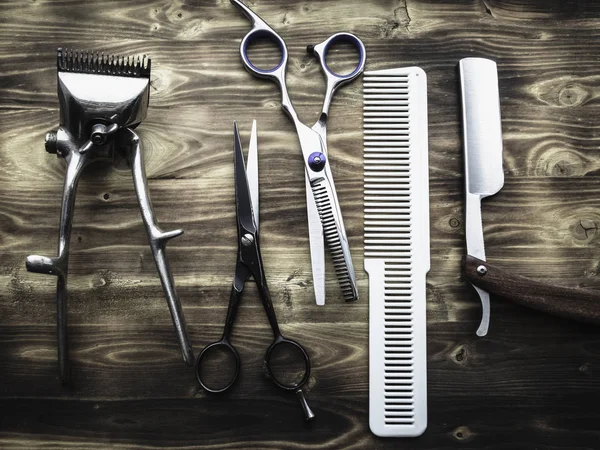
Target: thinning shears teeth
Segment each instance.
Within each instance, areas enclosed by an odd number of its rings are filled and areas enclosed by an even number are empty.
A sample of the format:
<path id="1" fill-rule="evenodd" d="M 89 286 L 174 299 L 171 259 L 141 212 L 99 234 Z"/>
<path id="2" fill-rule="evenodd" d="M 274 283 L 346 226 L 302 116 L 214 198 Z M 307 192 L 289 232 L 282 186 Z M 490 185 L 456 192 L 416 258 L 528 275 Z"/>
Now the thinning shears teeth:
<path id="1" fill-rule="evenodd" d="M 339 208 L 336 201 L 334 189 L 327 178 L 323 178 L 311 184 L 314 195 L 316 204 L 323 226 L 324 235 L 331 254 L 336 273 L 342 292 L 343 296 L 346 301 L 353 301 L 358 299 L 358 293 L 355 275 L 352 260 L 350 254 L 350 249 Z"/>

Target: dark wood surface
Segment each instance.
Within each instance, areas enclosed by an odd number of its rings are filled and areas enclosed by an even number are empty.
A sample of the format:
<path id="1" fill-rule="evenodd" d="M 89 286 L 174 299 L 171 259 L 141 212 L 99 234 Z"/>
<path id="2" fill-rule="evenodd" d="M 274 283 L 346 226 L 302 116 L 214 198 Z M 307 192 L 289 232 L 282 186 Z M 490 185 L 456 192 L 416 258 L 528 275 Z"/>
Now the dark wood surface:
<path id="1" fill-rule="evenodd" d="M 464 252 L 462 162 L 456 65 L 460 57 L 485 56 L 498 61 L 504 138 L 505 188 L 482 204 L 488 258 L 520 275 L 570 286 L 600 289 L 600 150 L 600 4 L 594 1 L 474 0 L 452 1 L 417 0 L 253 1 L 250 6 L 284 36 L 290 52 L 288 83 L 299 114 L 309 124 L 317 119 L 324 86 L 318 65 L 303 48 L 340 30 L 358 34 L 367 45 L 369 70 L 416 65 L 428 72 L 431 212 L 431 271 L 428 277 L 428 342 L 429 426 L 422 438 L 405 440 L 375 438 L 368 430 L 368 285 L 362 259 L 362 205 L 361 82 L 340 90 L 331 109 L 329 151 L 353 253 L 362 299 L 345 305 L 329 264 L 326 307 L 316 308 L 312 295 L 301 156 L 294 128 L 280 111 L 276 86 L 246 74 L 239 59 L 238 44 L 250 25 L 228 1 L 119 1 L 107 2 L 12 0 L 0 4 L 0 446 L 4 448 L 156 448 L 494 448 L 581 449 L 600 448 L 600 329 L 536 313 L 492 298 L 491 329 L 486 339 L 474 336 L 481 312 L 476 294 L 459 273 Z M 238 385 L 224 397 L 208 397 L 197 387 L 193 372 L 183 364 L 142 225 L 128 168 L 122 163 L 115 168 L 91 167 L 83 177 L 78 195 L 72 243 L 69 314 L 74 386 L 65 390 L 56 378 L 54 278 L 25 272 L 25 255 L 55 253 L 64 163 L 43 150 L 44 133 L 58 125 L 55 55 L 58 46 L 103 50 L 115 53 L 148 53 L 153 59 L 151 104 L 147 120 L 138 128 L 145 146 L 147 172 L 156 215 L 165 229 L 184 228 L 187 234 L 171 243 L 168 252 L 196 352 L 219 336 L 225 314 L 235 258 L 232 153 L 232 120 L 238 119 L 246 143 L 253 117 L 258 120 L 261 193 L 261 229 L 264 263 L 282 330 L 308 347 L 314 365 L 307 395 L 318 419 L 305 425 L 295 397 L 279 391 L 261 375 L 261 360 L 269 340 L 268 327 L 255 288 L 248 284 L 234 336 L 244 362 Z"/>

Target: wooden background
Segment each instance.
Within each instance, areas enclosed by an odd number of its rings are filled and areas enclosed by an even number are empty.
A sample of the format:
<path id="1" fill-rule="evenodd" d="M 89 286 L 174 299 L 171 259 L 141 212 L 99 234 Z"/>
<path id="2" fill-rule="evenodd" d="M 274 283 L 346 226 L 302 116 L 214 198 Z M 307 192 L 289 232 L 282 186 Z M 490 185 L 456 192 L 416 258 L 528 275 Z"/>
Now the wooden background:
<path id="1" fill-rule="evenodd" d="M 340 30 L 358 34 L 367 45 L 369 70 L 416 65 L 428 72 L 430 153 L 431 269 L 428 278 L 428 340 L 429 426 L 422 438 L 406 440 L 378 439 L 368 430 L 368 285 L 362 259 L 362 180 L 361 81 L 340 90 L 331 109 L 328 147 L 357 270 L 361 300 L 351 305 L 343 302 L 330 264 L 325 308 L 314 306 L 309 262 L 302 162 L 294 129 L 280 109 L 276 87 L 243 71 L 237 48 L 250 23 L 227 1 L 1 1 L 0 5 L 0 447 L 9 448 L 203 447 L 208 448 L 489 448 L 600 448 L 600 330 L 540 315 L 493 298 L 490 335 L 482 340 L 474 335 L 481 315 L 479 300 L 458 272 L 464 247 L 462 159 L 456 65 L 463 56 L 485 56 L 498 61 L 504 136 L 505 188 L 482 206 L 488 259 L 524 275 L 567 285 L 600 288 L 600 150 L 600 4 L 594 1 L 474 0 L 361 0 L 303 1 L 257 0 L 249 4 L 285 38 L 290 52 L 288 82 L 299 115 L 309 124 L 317 119 L 324 86 L 317 62 L 305 54 L 305 46 Z M 187 233 L 170 244 L 168 253 L 196 352 L 221 334 L 235 261 L 232 153 L 232 120 L 239 119 L 245 144 L 253 117 L 259 122 L 262 254 L 282 330 L 308 347 L 313 364 L 308 397 L 318 419 L 305 425 L 298 403 L 262 377 L 261 363 L 270 335 L 255 288 L 249 283 L 234 335 L 244 361 L 239 382 L 229 395 L 208 398 L 197 386 L 192 370 L 183 364 L 139 214 L 129 171 L 122 161 L 116 168 L 91 167 L 81 181 L 73 230 L 69 315 L 74 387 L 63 389 L 56 377 L 54 277 L 26 273 L 24 262 L 28 253 L 55 255 L 64 163 L 43 150 L 44 133 L 58 125 L 55 54 L 58 45 L 120 53 L 147 53 L 153 58 L 151 104 L 147 120 L 138 128 L 145 146 L 147 172 L 156 215 L 165 230 L 182 227 Z"/>

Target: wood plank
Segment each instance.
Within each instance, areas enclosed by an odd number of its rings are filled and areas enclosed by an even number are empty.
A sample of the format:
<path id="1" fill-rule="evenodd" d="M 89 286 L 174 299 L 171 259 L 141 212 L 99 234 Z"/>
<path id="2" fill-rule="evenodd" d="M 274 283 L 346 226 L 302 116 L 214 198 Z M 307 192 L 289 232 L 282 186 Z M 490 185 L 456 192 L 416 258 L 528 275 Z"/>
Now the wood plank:
<path id="1" fill-rule="evenodd" d="M 257 118 L 259 130 L 260 168 L 261 185 L 268 189 L 274 184 L 288 183 L 295 189 L 302 187 L 302 159 L 298 141 L 292 126 L 278 109 L 268 108 L 253 109 L 253 114 L 248 117 L 248 105 L 218 108 L 206 107 L 175 109 L 150 108 L 149 117 L 138 129 L 143 142 L 148 178 L 183 178 L 196 179 L 199 189 L 218 178 L 232 179 L 231 123 L 233 118 L 239 119 L 244 143 L 248 142 L 251 118 Z M 545 177 L 596 176 L 600 171 L 600 159 L 596 150 L 600 144 L 598 125 L 591 113 L 596 107 L 584 106 L 565 109 L 524 105 L 503 105 L 504 161 L 506 177 Z M 0 115 L 6 127 L 0 130 L 1 148 L 8 161 L 0 170 L 0 181 L 23 181 L 36 182 L 53 180 L 53 186 L 61 187 L 64 174 L 64 163 L 43 150 L 44 132 L 55 127 L 58 119 L 55 113 L 43 110 L 16 112 L 8 111 Z M 345 105 L 336 102 L 332 107 L 329 144 L 334 175 L 339 183 L 354 181 L 360 184 L 362 177 L 362 156 L 360 99 Z M 455 178 L 458 187 L 463 165 L 457 105 L 430 114 L 430 176 L 435 179 Z M 96 178 L 129 181 L 130 173 L 123 161 L 117 161 L 117 171 L 90 166 L 83 181 Z M 28 131 L 19 135 L 14 130 L 20 127 Z M 318 111 L 319 105 L 313 105 L 312 112 Z M 211 116 L 207 122 L 197 119 Z"/>
<path id="2" fill-rule="evenodd" d="M 179 445 L 179 436 L 191 445 L 212 446 L 211 440 L 222 434 L 232 448 L 239 444 L 238 439 L 250 439 L 256 447 L 266 445 L 254 439 L 269 435 L 269 441 L 289 440 L 291 447 L 319 445 L 329 448 L 376 445 L 380 448 L 396 448 L 397 441 L 376 439 L 366 432 L 366 353 L 361 348 L 366 342 L 365 325 L 350 331 L 352 344 L 338 344 L 336 338 L 344 324 L 317 328 L 305 323 L 308 331 L 297 328 L 289 335 L 297 337 L 310 335 L 313 339 L 308 347 L 318 368 L 309 392 L 311 404 L 320 420 L 308 428 L 298 418 L 300 411 L 295 398 L 272 388 L 260 371 L 259 350 L 265 346 L 267 336 L 244 324 L 237 338 L 245 363 L 239 383 L 230 395 L 216 399 L 199 392 L 187 381 L 191 376 L 174 356 L 176 345 L 164 346 L 153 339 L 171 332 L 167 329 L 157 334 L 138 327 L 89 327 L 77 330 L 74 352 L 76 381 L 76 392 L 63 392 L 54 380 L 51 354 L 39 349 L 51 345 L 52 330 L 47 328 L 2 329 L 3 359 L 10 355 L 13 371 L 1 373 L 4 389 L 11 386 L 1 402 L 12 414 L 3 419 L 4 443 L 15 443 L 34 430 L 50 442 L 64 439 L 101 446 L 108 435 L 118 445 L 148 445 L 147 440 L 164 445 Z M 437 338 L 430 338 L 430 430 L 425 437 L 413 442 L 416 448 L 429 448 L 441 436 L 445 446 L 454 446 L 494 441 L 497 448 L 546 432 L 551 433 L 553 445 L 566 445 L 575 429 L 592 440 L 598 434 L 591 431 L 598 415 L 592 406 L 598 399 L 598 380 L 593 375 L 593 361 L 600 349 L 597 333 L 592 328 L 547 318 L 553 325 L 532 335 L 529 327 L 515 327 L 513 320 L 533 326 L 543 320 L 538 314 L 509 312 L 491 336 L 483 341 L 449 326 L 434 329 Z M 248 412 L 236 416 L 240 427 L 249 420 L 255 432 L 250 436 L 244 430 L 232 437 L 228 420 L 233 409 Z M 518 441 L 505 435 L 504 426 L 515 427 L 521 423 Z M 464 422 L 471 413 L 485 418 L 475 424 Z M 548 412 L 561 403 L 562 419 Z M 499 413 L 506 418 L 501 427 L 494 423 Z M 342 441 L 331 440 L 332 426 Z M 160 436 L 151 435 L 154 428 L 161 428 Z M 177 429 L 177 434 L 164 433 L 164 429 Z M 37 411 L 35 420 L 29 420 L 31 410 Z M 254 410 L 261 410 L 260 420 L 253 415 Z M 448 377 L 453 379 L 452 390 L 448 389 Z M 539 391 L 540 383 L 549 391 Z M 114 345 L 122 339 L 127 345 Z"/>
<path id="3" fill-rule="evenodd" d="M 563 178 L 507 179 L 505 188 L 495 197 L 484 202 L 484 228 L 489 259 L 523 275 L 569 285 L 597 288 L 598 235 L 596 225 L 600 220 L 595 212 L 597 187 L 586 178 Z M 88 322 L 86 313 L 101 321 L 128 320 L 139 309 L 146 320 L 170 321 L 131 187 L 117 180 L 113 182 L 92 182 L 82 186 L 76 211 L 70 271 L 71 314 L 75 323 Z M 151 180 L 156 215 L 166 229 L 184 228 L 186 234 L 169 245 L 168 252 L 176 277 L 176 284 L 186 310 L 218 308 L 222 317 L 235 262 L 234 213 L 221 197 L 208 196 L 194 188 L 195 180 Z M 0 195 L 4 220 L 0 221 L 0 238 L 10 244 L 5 247 L 0 283 L 7 291 L 7 300 L 16 294 L 29 300 L 0 307 L 1 314 L 18 321 L 26 321 L 31 309 L 30 302 L 42 298 L 46 308 L 36 308 L 36 317 L 49 323 L 53 321 L 54 278 L 25 272 L 23 262 L 27 253 L 55 254 L 60 187 L 46 183 L 31 192 L 23 182 L 11 195 Z M 306 223 L 301 186 L 296 190 L 276 185 L 272 189 L 262 190 L 261 214 L 265 266 L 275 301 L 285 305 L 285 320 L 308 320 L 314 313 Z M 458 181 L 453 195 L 447 194 L 448 182 L 434 178 L 431 183 L 431 202 L 441 206 L 432 210 L 432 272 L 429 283 L 433 291 L 450 289 L 467 296 L 470 290 L 459 278 L 459 265 L 464 243 L 462 198 Z M 353 206 L 361 203 L 362 189 L 339 183 L 343 210 L 348 211 L 347 222 L 362 299 L 367 298 L 367 280 L 362 268 L 362 219 Z M 331 306 L 325 315 L 318 314 L 311 320 L 366 320 L 367 300 L 344 306 L 335 278 L 331 276 L 326 284 Z M 212 182 L 212 189 L 226 197 L 233 197 L 231 182 L 221 178 Z M 249 307 L 261 312 L 256 292 L 250 290 Z M 181 191 L 186 192 L 185 202 L 171 203 Z M 124 315 L 122 299 L 127 299 L 128 314 Z M 97 301 L 85 301 L 92 291 Z M 20 207 L 26 199 L 30 209 Z M 110 193 L 108 202 L 102 195 Z"/>
<path id="4" fill-rule="evenodd" d="M 129 322 L 120 324 L 97 324 L 71 327 L 74 390 L 66 390 L 56 383 L 55 330 L 52 325 L 2 326 L 2 361 L 7 369 L 1 375 L 3 395 L 8 397 L 75 398 L 106 400 L 124 398 L 199 398 L 207 395 L 195 385 L 193 370 L 183 366 L 170 324 L 146 324 Z M 477 339 L 466 321 L 433 323 L 428 339 L 429 353 L 430 393 L 432 397 L 444 397 L 448 386 L 446 377 L 451 377 L 458 392 L 473 391 L 500 397 L 518 395 L 540 398 L 540 393 L 521 383 L 535 384 L 536 380 L 557 387 L 563 383 L 566 391 L 574 393 L 598 389 L 598 378 L 574 370 L 584 363 L 592 366 L 600 350 L 600 341 L 593 327 L 539 314 L 510 304 L 495 303 L 492 316 L 494 332 L 485 339 Z M 333 396 L 345 401 L 364 394 L 367 384 L 367 326 L 364 322 L 319 324 L 309 323 L 286 324 L 284 330 L 286 335 L 301 342 L 310 354 L 313 367 L 309 388 L 314 398 Z M 259 396 L 266 392 L 279 393 L 265 377 L 262 371 L 262 359 L 271 338 L 266 320 L 251 321 L 249 310 L 240 313 L 248 320 L 235 326 L 234 340 L 244 362 L 242 374 L 234 391 L 236 397 Z M 218 338 L 223 325 L 198 323 L 189 327 L 197 351 Z M 348 340 L 342 341 L 333 338 L 341 332 L 348 334 Z M 457 371 L 464 372 L 460 380 L 454 380 Z M 551 370 L 543 371 L 546 363 Z"/>

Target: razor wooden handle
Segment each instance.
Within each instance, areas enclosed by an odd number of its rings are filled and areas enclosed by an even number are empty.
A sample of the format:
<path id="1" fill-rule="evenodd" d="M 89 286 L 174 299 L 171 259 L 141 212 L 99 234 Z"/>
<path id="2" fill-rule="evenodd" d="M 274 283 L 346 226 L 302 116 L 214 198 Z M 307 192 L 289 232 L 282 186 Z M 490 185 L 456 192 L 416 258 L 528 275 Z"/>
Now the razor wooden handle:
<path id="1" fill-rule="evenodd" d="M 463 271 L 466 277 L 470 282 L 492 294 L 502 297 L 515 303 L 535 310 L 573 320 L 600 325 L 600 291 L 558 286 L 553 284 L 540 282 L 521 276 L 513 274 L 474 257 L 467 255 L 463 262 Z M 479 267 L 484 266 L 485 270 Z"/>

